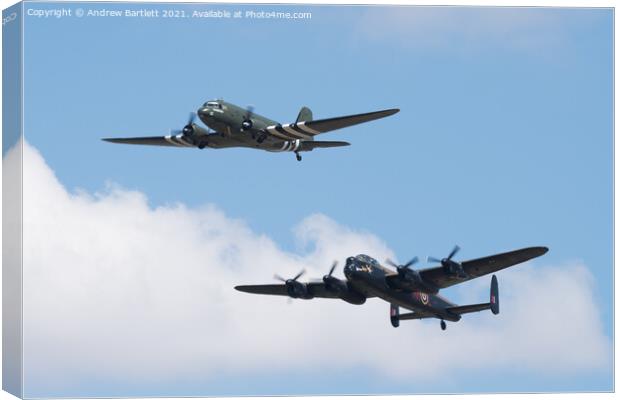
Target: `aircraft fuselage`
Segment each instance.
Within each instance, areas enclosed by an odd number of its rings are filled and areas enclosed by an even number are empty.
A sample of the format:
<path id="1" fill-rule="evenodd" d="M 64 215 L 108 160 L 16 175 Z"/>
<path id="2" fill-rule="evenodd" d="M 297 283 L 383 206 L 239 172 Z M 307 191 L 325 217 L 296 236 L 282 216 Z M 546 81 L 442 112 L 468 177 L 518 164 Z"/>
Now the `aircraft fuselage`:
<path id="1" fill-rule="evenodd" d="M 247 110 L 228 102 L 220 100 L 216 101 L 209 101 L 196 111 L 201 122 L 202 122 L 214 132 L 208 132 L 202 129 L 197 124 L 194 128 L 198 135 L 199 140 L 203 140 L 206 146 L 214 148 L 239 147 L 259 148 L 270 151 L 278 151 L 282 145 L 282 141 L 271 137 L 266 137 L 260 143 L 256 139 L 255 132 L 266 129 L 268 126 L 278 125 L 278 122 L 254 113 L 250 114 Z M 244 128 L 243 122 L 251 124 Z"/>
<path id="2" fill-rule="evenodd" d="M 386 279 L 386 276 L 394 273 L 380 265 L 377 261 L 370 257 L 365 255 L 360 255 L 356 257 L 349 257 L 344 268 L 344 273 L 352 289 L 368 297 L 375 296 L 380 298 L 388 302 L 421 314 L 428 314 L 450 321 L 458 321 L 461 317 L 445 310 L 456 305 L 436 294 L 428 293 L 418 290 L 397 290 L 389 285 Z"/>

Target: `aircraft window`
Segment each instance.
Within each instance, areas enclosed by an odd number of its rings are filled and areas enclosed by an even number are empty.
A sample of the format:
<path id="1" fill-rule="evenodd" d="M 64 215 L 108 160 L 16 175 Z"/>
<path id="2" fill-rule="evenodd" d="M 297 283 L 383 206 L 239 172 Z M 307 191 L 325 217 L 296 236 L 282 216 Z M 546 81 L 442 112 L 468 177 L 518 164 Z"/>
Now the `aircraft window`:
<path id="1" fill-rule="evenodd" d="M 207 107 L 220 108 L 221 108 L 220 104 L 217 102 L 207 102 L 206 105 Z"/>

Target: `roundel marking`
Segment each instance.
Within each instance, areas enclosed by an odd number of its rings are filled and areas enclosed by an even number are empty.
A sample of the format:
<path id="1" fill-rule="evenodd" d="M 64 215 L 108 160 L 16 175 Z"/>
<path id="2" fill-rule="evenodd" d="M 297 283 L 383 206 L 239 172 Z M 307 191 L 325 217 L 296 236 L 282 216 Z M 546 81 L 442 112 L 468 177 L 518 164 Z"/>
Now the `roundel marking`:
<path id="1" fill-rule="evenodd" d="M 427 305 L 429 302 L 429 297 L 427 293 L 421 293 L 420 296 L 421 302 L 425 305 Z"/>

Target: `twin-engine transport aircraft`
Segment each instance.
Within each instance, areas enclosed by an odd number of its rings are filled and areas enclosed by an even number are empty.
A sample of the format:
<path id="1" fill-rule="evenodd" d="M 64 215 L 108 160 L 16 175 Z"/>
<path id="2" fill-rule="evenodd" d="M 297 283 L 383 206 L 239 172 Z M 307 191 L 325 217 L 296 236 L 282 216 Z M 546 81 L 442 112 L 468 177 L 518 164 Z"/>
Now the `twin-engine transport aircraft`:
<path id="1" fill-rule="evenodd" d="M 397 270 L 394 271 L 381 266 L 375 259 L 363 254 L 347 259 L 344 269 L 345 281 L 332 276 L 338 262 L 333 264 L 328 274 L 320 281 L 305 283 L 297 282 L 304 271 L 289 279 L 283 279 L 276 274 L 275 278 L 285 283 L 279 284 L 236 286 L 237 290 L 249 293 L 287 296 L 300 299 L 325 298 L 341 299 L 349 303 L 359 305 L 365 303 L 367 298 L 378 297 L 390 303 L 390 319 L 393 326 L 398 327 L 401 320 L 432 318 L 439 318 L 442 331 L 446 329 L 446 321 L 458 322 L 463 314 L 490 309 L 494 315 L 499 313 L 499 298 L 497 278 L 494 274 L 491 280 L 490 299 L 488 303 L 457 306 L 436 293 L 441 289 L 470 280 L 526 261 L 544 254 L 549 250 L 545 247 L 531 247 L 467 261 L 457 262 L 452 259 L 459 249 L 456 245 L 449 255 L 441 260 L 429 257 L 429 261 L 441 263 L 438 267 L 416 270 L 409 268 L 418 261 L 417 257 L 403 265 L 397 265 L 389 260 L 386 262 Z M 399 306 L 411 311 L 400 315 Z"/>
<path id="2" fill-rule="evenodd" d="M 105 138 L 104 141 L 116 143 L 181 147 L 214 148 L 244 147 L 261 149 L 272 152 L 294 152 L 298 161 L 302 161 L 299 152 L 310 151 L 316 148 L 324 148 L 346 146 L 350 143 L 339 141 L 314 141 L 316 135 L 393 115 L 400 110 L 391 109 L 361 114 L 324 119 L 314 120 L 310 108 L 302 107 L 295 122 L 282 124 L 254 113 L 251 107 L 245 109 L 222 100 L 207 101 L 196 113 L 191 113 L 188 122 L 182 130 L 173 131 L 167 136 L 120 138 Z M 208 127 L 206 129 L 195 123 L 197 117 Z"/>

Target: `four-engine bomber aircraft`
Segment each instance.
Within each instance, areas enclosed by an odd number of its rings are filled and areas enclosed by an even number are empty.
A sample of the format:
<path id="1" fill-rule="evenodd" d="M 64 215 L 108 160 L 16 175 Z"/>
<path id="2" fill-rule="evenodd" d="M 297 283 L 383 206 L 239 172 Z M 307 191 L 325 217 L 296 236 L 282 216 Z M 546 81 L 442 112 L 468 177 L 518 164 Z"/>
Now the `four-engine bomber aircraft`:
<path id="1" fill-rule="evenodd" d="M 189 120 L 182 130 L 173 131 L 167 136 L 120 138 L 105 138 L 104 141 L 116 143 L 181 147 L 214 148 L 244 147 L 261 149 L 272 152 L 294 152 L 298 161 L 302 161 L 299 152 L 310 151 L 316 148 L 324 148 L 346 146 L 350 143 L 339 141 L 315 141 L 314 136 L 323 133 L 386 117 L 398 113 L 398 108 L 347 116 L 314 120 L 310 108 L 302 107 L 295 122 L 282 124 L 254 113 L 251 107 L 245 109 L 222 100 L 207 101 L 196 113 L 191 113 Z M 195 123 L 197 116 L 208 128 L 206 129 Z"/>
<path id="2" fill-rule="evenodd" d="M 490 309 L 495 314 L 499 314 L 499 298 L 497 278 L 492 276 L 489 303 L 462 305 L 453 304 L 438 294 L 438 290 L 457 284 L 521 263 L 544 254 L 549 250 L 545 247 L 532 247 L 461 262 L 454 261 L 453 258 L 460 248 L 456 245 L 449 256 L 440 260 L 429 256 L 428 261 L 440 263 L 440 266 L 419 270 L 409 268 L 418 261 L 417 256 L 404 265 L 397 265 L 387 259 L 388 264 L 396 268 L 396 272 L 379 264 L 375 259 L 363 254 L 347 258 L 344 270 L 346 281 L 332 276 L 338 262 L 333 264 L 328 274 L 322 277 L 322 281 L 304 283 L 298 282 L 304 271 L 289 279 L 283 279 L 276 274 L 275 278 L 285 283 L 279 284 L 236 286 L 237 290 L 249 293 L 287 296 L 300 299 L 325 298 L 341 299 L 349 303 L 359 305 L 365 303 L 367 298 L 378 297 L 390 303 L 390 319 L 393 326 L 398 327 L 401 320 L 432 318 L 439 318 L 442 331 L 446 329 L 446 321 L 458 322 L 463 314 Z M 399 306 L 413 312 L 399 314 Z"/>

